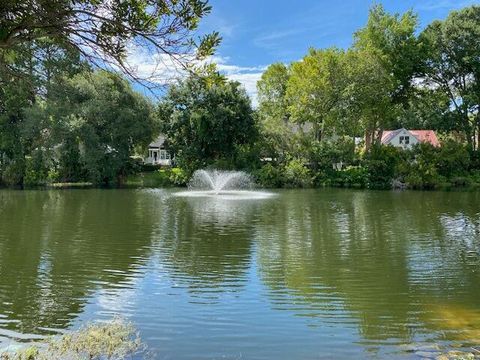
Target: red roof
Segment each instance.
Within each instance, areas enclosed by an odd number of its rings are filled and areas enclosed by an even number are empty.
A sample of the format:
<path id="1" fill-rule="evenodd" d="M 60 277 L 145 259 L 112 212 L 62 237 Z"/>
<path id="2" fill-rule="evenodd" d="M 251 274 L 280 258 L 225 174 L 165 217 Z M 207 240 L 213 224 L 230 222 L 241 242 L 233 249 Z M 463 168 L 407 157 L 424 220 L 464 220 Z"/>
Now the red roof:
<path id="1" fill-rule="evenodd" d="M 421 142 L 428 143 L 436 147 L 440 147 L 440 143 L 434 131 L 432 130 L 407 130 L 411 133 Z"/>
<path id="2" fill-rule="evenodd" d="M 425 143 L 429 143 L 436 147 L 440 147 L 440 143 L 434 131 L 432 130 L 406 130 L 414 136 L 421 142 Z M 392 138 L 403 129 L 397 129 L 399 130 L 383 131 L 381 142 L 385 144 L 389 143 Z"/>

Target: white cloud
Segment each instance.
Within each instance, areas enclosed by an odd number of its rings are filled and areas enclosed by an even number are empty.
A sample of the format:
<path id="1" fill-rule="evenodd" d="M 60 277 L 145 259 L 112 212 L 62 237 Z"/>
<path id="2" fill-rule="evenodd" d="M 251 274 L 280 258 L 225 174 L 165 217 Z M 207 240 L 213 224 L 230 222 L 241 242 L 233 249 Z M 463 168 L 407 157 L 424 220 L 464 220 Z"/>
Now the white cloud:
<path id="1" fill-rule="evenodd" d="M 144 47 L 131 47 L 128 51 L 127 58 L 125 62 L 128 67 L 136 77 L 156 84 L 163 85 L 170 83 L 174 80 L 185 75 L 185 71 L 180 64 L 180 61 L 175 61 L 173 58 L 166 54 L 154 53 Z"/>
<path id="2" fill-rule="evenodd" d="M 181 67 L 180 63 L 171 58 L 170 56 L 162 54 L 152 54 L 148 49 L 137 47 L 132 47 L 129 51 L 126 63 L 135 75 L 140 78 L 152 83 L 162 85 L 167 85 L 175 80 L 186 76 L 187 72 Z M 247 93 L 250 97 L 254 106 L 257 106 L 257 95 L 256 84 L 267 66 L 241 66 L 230 63 L 230 58 L 218 56 L 213 56 L 202 62 L 205 63 L 216 63 L 219 71 L 231 80 L 240 82 L 245 88 Z"/>

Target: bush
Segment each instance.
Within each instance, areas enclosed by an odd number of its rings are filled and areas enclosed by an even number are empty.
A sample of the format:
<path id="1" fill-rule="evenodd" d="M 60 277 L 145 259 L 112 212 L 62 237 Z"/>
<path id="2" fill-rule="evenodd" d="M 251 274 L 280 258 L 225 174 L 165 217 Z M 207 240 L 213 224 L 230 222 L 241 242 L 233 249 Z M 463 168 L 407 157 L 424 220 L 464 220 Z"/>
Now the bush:
<path id="1" fill-rule="evenodd" d="M 451 179 L 450 182 L 451 186 L 456 187 L 467 187 L 471 185 L 472 183 L 472 179 L 465 177 L 458 176 Z"/>
<path id="2" fill-rule="evenodd" d="M 3 169 L 2 176 L 2 181 L 5 185 L 10 186 L 15 186 L 22 185 L 24 177 L 25 171 L 25 160 L 21 157 L 14 159 L 5 164 Z"/>
<path id="3" fill-rule="evenodd" d="M 406 188 L 417 189 L 433 189 L 439 185 L 444 181 L 438 173 L 436 165 L 436 161 L 438 157 L 438 149 L 427 143 L 422 143 L 417 145 L 410 151 L 403 151 L 401 156 L 397 162 L 396 169 L 396 177 L 399 182 L 405 184 Z"/>
<path id="4" fill-rule="evenodd" d="M 437 158 L 437 166 L 439 174 L 448 178 L 465 175 L 468 171 L 470 166 L 470 155 L 467 149 L 464 145 L 452 140 L 450 140 L 442 144 L 438 151 Z"/>
<path id="5" fill-rule="evenodd" d="M 366 155 L 364 161 L 364 163 L 368 173 L 368 187 L 373 188 L 391 188 L 393 180 L 396 174 L 396 167 L 401 159 L 400 151 L 392 146 L 374 145 Z"/>
<path id="6" fill-rule="evenodd" d="M 283 171 L 281 168 L 275 166 L 270 163 L 267 163 L 259 169 L 254 172 L 253 174 L 257 183 L 262 186 L 268 188 L 277 188 L 282 187 L 284 182 Z"/>
<path id="7" fill-rule="evenodd" d="M 313 179 L 310 171 L 305 165 L 303 161 L 299 159 L 296 159 L 289 161 L 285 167 L 284 174 L 284 187 L 309 187 L 313 184 Z"/>
<path id="8" fill-rule="evenodd" d="M 335 171 L 333 165 L 339 163 L 351 165 L 354 161 L 355 155 L 355 144 L 353 139 L 344 137 L 346 138 L 339 138 L 333 141 L 327 141 L 315 142 L 310 149 L 309 154 L 310 163 L 317 169 L 321 171 L 325 176 L 330 177 L 333 173 Z"/>
<path id="9" fill-rule="evenodd" d="M 421 162 L 412 165 L 408 174 L 406 175 L 405 180 L 407 187 L 414 189 L 434 189 L 442 182 L 442 178 L 438 174 L 437 170 L 434 164 L 427 163 Z"/>
<path id="10" fill-rule="evenodd" d="M 45 162 L 42 152 L 36 150 L 32 157 L 26 158 L 25 163 L 25 169 L 24 184 L 27 186 L 45 185 L 47 181 L 48 175 L 48 169 Z"/>
<path id="11" fill-rule="evenodd" d="M 169 177 L 170 183 L 176 186 L 186 186 L 189 180 L 189 176 L 188 176 L 187 172 L 180 168 L 171 168 L 170 171 Z"/>
<path id="12" fill-rule="evenodd" d="M 470 174 L 470 179 L 471 183 L 478 184 L 480 184 L 480 170 L 472 170 Z"/>
<path id="13" fill-rule="evenodd" d="M 359 166 L 355 167 L 351 166 L 343 170 L 336 172 L 334 181 L 337 185 L 341 186 L 350 187 L 359 187 L 363 188 L 368 186 L 369 180 L 369 174 L 367 169 Z"/>

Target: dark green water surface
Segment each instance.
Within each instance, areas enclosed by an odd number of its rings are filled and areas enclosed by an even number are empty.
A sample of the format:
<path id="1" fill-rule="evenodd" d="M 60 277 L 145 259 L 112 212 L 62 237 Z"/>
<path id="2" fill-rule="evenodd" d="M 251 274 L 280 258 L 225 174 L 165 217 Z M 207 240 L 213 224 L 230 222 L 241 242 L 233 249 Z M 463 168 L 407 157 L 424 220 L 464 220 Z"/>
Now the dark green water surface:
<path id="1" fill-rule="evenodd" d="M 84 322 L 109 319 L 119 314 L 132 321 L 157 359 L 361 359 L 366 358 L 411 359 L 451 347 L 480 345 L 480 193 L 347 191 L 327 189 L 280 191 L 273 198 L 252 200 L 175 197 L 175 190 L 126 190 L 0 191 L 0 348 L 20 342 L 27 342 L 81 326 Z"/>

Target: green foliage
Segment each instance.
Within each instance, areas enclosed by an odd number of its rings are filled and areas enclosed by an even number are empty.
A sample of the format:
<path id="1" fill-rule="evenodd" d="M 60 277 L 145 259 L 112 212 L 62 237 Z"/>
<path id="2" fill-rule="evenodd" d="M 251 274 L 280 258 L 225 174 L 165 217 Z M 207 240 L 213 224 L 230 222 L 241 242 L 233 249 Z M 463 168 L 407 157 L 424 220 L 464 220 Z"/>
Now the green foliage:
<path id="1" fill-rule="evenodd" d="M 257 135 L 257 129 L 253 112 L 248 96 L 238 83 L 218 79 L 213 83 L 207 78 L 192 76 L 178 84 L 171 86 L 168 93 L 159 106 L 159 113 L 163 123 L 163 130 L 168 139 L 168 146 L 175 154 L 176 160 L 180 166 L 190 172 L 202 167 L 208 166 L 216 162 L 224 162 L 234 166 L 242 146 L 253 144 Z"/>
<path id="2" fill-rule="evenodd" d="M 372 144 L 379 144 L 379 139 L 377 135 L 384 129 L 390 127 L 398 112 L 398 105 L 392 100 L 392 94 L 395 90 L 391 75 L 391 70 L 384 66 L 376 54 L 369 50 L 350 50 L 347 54 L 345 69 L 348 83 L 343 92 L 339 112 L 343 119 L 340 123 L 344 130 L 345 134 L 354 136 L 360 134 L 365 135 L 366 149 L 368 150 Z"/>
<path id="3" fill-rule="evenodd" d="M 179 168 L 172 168 L 170 171 L 169 179 L 172 184 L 176 186 L 186 186 L 189 180 L 190 176 L 183 169 Z"/>
<path id="4" fill-rule="evenodd" d="M 34 41 L 45 39 L 80 51 L 83 57 L 95 65 L 110 64 L 119 69 L 132 78 L 139 79 L 135 72 L 125 61 L 128 46 L 133 44 L 144 49 L 148 54 L 164 61 L 165 57 L 171 57 L 186 66 L 190 65 L 192 57 L 180 56 L 194 53 L 199 60 L 211 55 L 219 44 L 221 38 L 217 32 L 208 33 L 195 42 L 195 33 L 202 18 L 211 12 L 211 6 L 204 0 L 153 1 L 137 0 L 118 1 L 96 0 L 75 0 L 49 1 L 33 0 L 31 1 L 8 1 L 2 4 L 0 15 L 0 52 L 10 56 L 26 45 L 30 45 Z M 95 24 L 95 26 L 85 26 L 85 24 Z"/>
<path id="5" fill-rule="evenodd" d="M 355 154 L 355 144 L 352 138 L 344 137 L 340 137 L 336 139 L 328 141 L 315 141 L 307 151 L 309 151 L 309 161 L 315 170 L 325 173 L 332 173 L 337 165 L 341 167 L 352 164 L 354 162 Z"/>
<path id="6" fill-rule="evenodd" d="M 302 61 L 293 63 L 291 67 L 291 73 L 287 84 L 286 95 L 289 106 L 288 110 L 291 115 L 292 121 L 301 124 L 308 123 L 312 125 L 315 138 L 320 140 L 326 131 L 329 130 L 325 125 L 326 122 L 331 121 L 335 114 L 337 105 L 339 105 L 340 95 L 344 86 L 345 77 L 343 64 L 345 56 L 343 51 L 335 48 L 324 50 L 320 50 L 310 49 L 309 54 L 304 57 Z"/>
<path id="7" fill-rule="evenodd" d="M 335 172 L 332 177 L 331 184 L 342 187 L 353 187 L 364 188 L 369 185 L 370 177 L 367 168 L 360 166 L 349 166 L 342 170 Z"/>
<path id="8" fill-rule="evenodd" d="M 407 187 L 417 189 L 433 189 L 448 182 L 454 187 L 467 186 L 470 182 L 467 178 L 462 176 L 466 174 L 470 163 L 469 158 L 469 154 L 465 146 L 450 140 L 443 143 L 441 147 L 437 148 L 427 143 L 422 143 L 415 146 L 411 151 L 402 153 L 403 158 L 399 159 L 396 171 L 397 177 L 403 181 Z"/>
<path id="9" fill-rule="evenodd" d="M 405 184 L 410 188 L 415 189 L 433 189 L 439 185 L 442 181 L 438 174 L 437 170 L 434 164 L 426 162 L 422 159 L 410 165 L 404 179 Z"/>
<path id="10" fill-rule="evenodd" d="M 159 187 L 186 186 L 190 178 L 190 174 L 180 168 L 161 168 L 154 171 L 144 172 L 134 174 L 129 176 L 126 181 L 126 186 L 154 187 Z"/>
<path id="11" fill-rule="evenodd" d="M 284 172 L 284 187 L 308 187 L 312 186 L 313 180 L 311 172 L 305 164 L 301 159 L 293 159 L 288 162 L 285 167 Z"/>
<path id="12" fill-rule="evenodd" d="M 93 73 L 81 73 L 65 81 L 63 87 L 64 95 L 56 97 L 48 103 L 47 110 L 56 121 L 59 133 L 66 133 L 70 136 L 62 144 L 64 150 L 60 159 L 60 173 L 68 180 L 82 174 L 82 166 L 88 179 L 95 184 L 110 184 L 114 182 L 121 184 L 123 180 L 132 170 L 132 162 L 131 157 L 136 146 L 146 146 L 158 127 L 151 105 L 148 100 L 132 90 L 128 82 L 117 75 L 104 71 L 100 71 Z"/>
<path id="13" fill-rule="evenodd" d="M 372 188 L 390 188 L 395 175 L 395 169 L 399 159 L 399 150 L 391 146 L 386 146 L 376 145 L 371 148 L 370 152 L 366 154 L 364 162 L 369 175 L 368 186 Z"/>
<path id="14" fill-rule="evenodd" d="M 257 83 L 259 107 L 257 112 L 258 116 L 262 142 L 262 146 L 260 150 L 260 156 L 267 158 L 284 158 L 287 153 L 291 151 L 294 141 L 294 128 L 290 123 L 290 114 L 288 110 L 288 104 L 286 96 L 287 85 L 290 75 L 290 68 L 280 62 L 269 66 Z"/>
<path id="15" fill-rule="evenodd" d="M 391 74 L 392 88 L 391 99 L 392 103 L 400 103 L 405 102 L 408 98 L 408 93 L 411 88 L 411 80 L 417 70 L 421 52 L 416 35 L 416 31 L 418 27 L 418 20 L 417 16 L 413 11 L 409 11 L 403 14 L 390 14 L 386 12 L 382 5 L 374 5 L 370 11 L 368 21 L 366 26 L 355 33 L 355 42 L 354 47 L 364 52 L 369 53 L 381 63 L 382 67 L 387 74 Z M 374 72 L 370 75 L 375 76 Z"/>
<path id="16" fill-rule="evenodd" d="M 47 183 L 49 172 L 49 167 L 45 160 L 43 152 L 38 150 L 34 152 L 32 157 L 26 158 L 26 167 L 25 171 L 24 184 L 27 186 L 45 185 Z"/>
<path id="17" fill-rule="evenodd" d="M 446 177 L 459 176 L 466 175 L 470 166 L 470 154 L 467 149 L 465 145 L 459 143 L 452 140 L 447 140 L 449 141 L 444 142 L 438 150 L 437 161 L 437 165 L 439 174 Z"/>
<path id="18" fill-rule="evenodd" d="M 283 169 L 270 163 L 267 163 L 257 170 L 253 174 L 257 183 L 262 186 L 266 188 L 278 188 L 282 187 L 285 181 L 284 177 L 284 173 Z"/>
<path id="19" fill-rule="evenodd" d="M 480 126 L 478 110 L 480 106 L 480 64 L 478 60 L 480 52 L 480 45 L 478 39 L 480 35 L 480 6 L 474 5 L 458 11 L 452 11 L 444 21 L 435 21 L 422 32 L 419 38 L 422 45 L 424 54 L 422 70 L 422 74 L 430 88 L 440 92 L 449 100 L 448 116 L 444 116 L 447 123 L 444 127 L 450 129 L 454 129 L 461 132 L 465 137 L 470 149 L 474 150 L 479 148 L 479 140 Z"/>
<path id="20" fill-rule="evenodd" d="M 194 42 L 195 33 L 201 19 L 212 10 L 206 0 L 184 0 L 169 2 L 131 0 L 118 2 L 81 0 L 77 1 L 66 0 L 49 2 L 33 0 L 28 2 L 8 1 L 0 7 L 0 29 L 0 184 L 18 186 L 47 181 L 84 181 L 88 178 L 96 184 L 121 183 L 132 167 L 128 159 L 135 147 L 140 148 L 151 139 L 151 132 L 158 132 L 158 127 L 152 124 L 151 106 L 147 100 L 133 91 L 128 83 L 117 75 L 103 71 L 89 73 L 90 65 L 112 65 L 132 80 L 147 81 L 125 62 L 127 45 L 135 44 L 160 62 L 174 55 L 176 65 L 182 65 L 194 71 L 192 52 L 197 60 L 210 56 L 220 40 L 218 32 L 204 35 Z M 43 162 L 49 165 L 52 176 L 46 179 L 44 170 L 41 175 L 29 160 L 39 148 L 51 157 Z M 81 25 L 96 23 L 96 26 L 85 26 Z"/>

